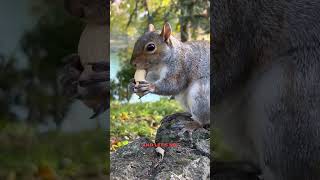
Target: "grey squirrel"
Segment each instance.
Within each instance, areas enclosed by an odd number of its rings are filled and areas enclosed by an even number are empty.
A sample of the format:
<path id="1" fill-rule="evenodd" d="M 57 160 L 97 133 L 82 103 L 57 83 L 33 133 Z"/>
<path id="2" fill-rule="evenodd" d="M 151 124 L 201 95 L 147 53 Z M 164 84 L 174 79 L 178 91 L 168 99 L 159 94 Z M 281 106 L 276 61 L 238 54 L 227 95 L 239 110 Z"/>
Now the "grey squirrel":
<path id="1" fill-rule="evenodd" d="M 169 96 L 173 95 L 192 116 L 192 119 L 201 127 L 210 123 L 210 69 L 210 46 L 209 42 L 203 41 L 192 41 L 183 43 L 171 35 L 172 30 L 169 23 L 165 23 L 162 29 L 161 33 L 156 32 L 154 26 L 150 23 L 148 31 L 139 38 L 135 44 L 131 60 L 131 64 L 135 66 L 136 69 L 145 69 L 147 72 L 145 82 L 140 82 L 138 86 L 135 86 L 135 82 L 131 82 L 130 89 L 136 93 L 142 93 L 142 95 L 150 93 Z M 194 125 L 192 129 L 197 129 Z"/>
<path id="2" fill-rule="evenodd" d="M 277 1 L 253 0 L 213 0 L 211 6 L 211 30 L 213 38 L 212 44 L 211 79 L 213 127 L 222 135 L 222 140 L 234 154 L 237 161 L 250 163 L 259 169 L 264 180 L 320 180 L 320 58 L 320 12 L 320 2 L 315 0 Z M 214 171 L 219 167 L 213 167 Z"/>
<path id="3" fill-rule="evenodd" d="M 92 119 L 109 108 L 109 31 L 109 13 L 106 12 L 109 8 L 109 2 L 101 0 L 64 0 L 65 9 L 72 15 L 79 18 L 84 21 L 86 25 L 80 37 L 78 48 L 78 53 L 69 55 L 64 58 L 65 65 L 60 72 L 60 82 L 62 86 L 63 94 L 68 97 L 80 99 L 86 106 L 92 109 L 94 113 L 91 117 Z"/>

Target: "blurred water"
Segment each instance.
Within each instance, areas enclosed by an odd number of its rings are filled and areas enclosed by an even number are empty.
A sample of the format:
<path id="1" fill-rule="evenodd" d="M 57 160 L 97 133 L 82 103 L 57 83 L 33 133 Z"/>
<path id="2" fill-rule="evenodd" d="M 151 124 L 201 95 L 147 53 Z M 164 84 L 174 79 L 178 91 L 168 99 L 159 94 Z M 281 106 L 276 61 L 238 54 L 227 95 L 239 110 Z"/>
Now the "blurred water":
<path id="1" fill-rule="evenodd" d="M 111 53 L 110 56 L 110 79 L 112 80 L 116 80 L 116 75 L 119 70 L 120 70 L 120 66 L 119 59 L 116 53 Z"/>

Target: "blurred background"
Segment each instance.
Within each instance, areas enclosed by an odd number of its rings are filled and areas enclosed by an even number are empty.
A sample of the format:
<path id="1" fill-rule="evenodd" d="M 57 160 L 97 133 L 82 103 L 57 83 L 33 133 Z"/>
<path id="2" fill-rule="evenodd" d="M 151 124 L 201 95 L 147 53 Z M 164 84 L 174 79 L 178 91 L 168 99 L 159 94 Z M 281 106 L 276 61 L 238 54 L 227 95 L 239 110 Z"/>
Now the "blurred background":
<path id="1" fill-rule="evenodd" d="M 169 97 L 162 97 L 155 95 L 149 94 L 139 99 L 137 95 L 128 93 L 127 87 L 130 79 L 132 79 L 135 71 L 129 63 L 135 41 L 144 33 L 149 24 L 154 24 L 157 30 L 161 30 L 164 22 L 169 22 L 173 29 L 173 36 L 184 42 L 192 40 L 210 40 L 209 11 L 210 7 L 209 0 L 112 0 L 110 8 L 111 12 L 110 21 L 110 56 L 111 104 L 110 141 L 111 145 L 110 147 L 112 152 L 118 148 L 127 144 L 134 139 L 141 136 L 147 137 L 154 139 L 155 134 L 161 120 L 164 116 L 183 111 L 179 105 L 173 100 L 169 100 Z"/>
<path id="2" fill-rule="evenodd" d="M 50 179 L 105 179 L 108 167 L 106 160 L 108 152 L 107 143 L 107 112 L 94 119 L 89 119 L 93 112 L 81 102 L 68 99 L 62 95 L 58 80 L 59 70 L 63 65 L 62 61 L 63 57 L 76 52 L 80 34 L 84 27 L 84 23 L 78 19 L 68 15 L 64 9 L 63 0 L 13 0 L 0 2 L 0 28 L 0 139 L 0 179 L 31 179 L 35 178 Z"/>

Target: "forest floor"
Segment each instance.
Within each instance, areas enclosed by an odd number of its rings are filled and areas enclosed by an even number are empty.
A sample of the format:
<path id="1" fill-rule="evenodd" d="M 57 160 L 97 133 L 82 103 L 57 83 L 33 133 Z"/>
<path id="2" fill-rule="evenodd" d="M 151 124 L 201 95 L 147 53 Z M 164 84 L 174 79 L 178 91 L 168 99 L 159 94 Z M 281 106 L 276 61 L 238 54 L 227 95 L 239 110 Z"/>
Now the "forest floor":
<path id="1" fill-rule="evenodd" d="M 73 133 L 52 132 L 39 134 L 32 127 L 19 123 L 6 123 L 0 125 L 0 147 L 1 151 L 0 156 L 0 179 L 32 179 L 36 178 L 49 179 L 95 179 L 102 179 L 106 176 L 109 163 L 105 160 L 109 158 L 107 151 L 107 137 L 108 132 L 98 129 Z"/>

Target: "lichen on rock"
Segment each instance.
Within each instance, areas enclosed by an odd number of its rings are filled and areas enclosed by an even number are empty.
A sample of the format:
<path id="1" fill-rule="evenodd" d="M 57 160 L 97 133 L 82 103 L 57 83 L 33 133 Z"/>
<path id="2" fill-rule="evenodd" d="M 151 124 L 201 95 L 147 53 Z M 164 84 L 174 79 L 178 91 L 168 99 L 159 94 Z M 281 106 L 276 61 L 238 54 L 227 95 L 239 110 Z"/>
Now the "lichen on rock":
<path id="1" fill-rule="evenodd" d="M 196 130 L 191 133 L 186 132 L 182 134 L 178 134 L 183 128 L 182 124 L 188 121 L 192 121 L 191 117 L 186 113 L 178 113 L 165 117 L 162 121 L 161 125 L 157 131 L 156 137 L 154 142 L 146 138 L 139 138 L 111 154 L 111 179 L 155 179 L 159 180 L 166 179 L 210 179 L 210 131 L 202 128 Z M 156 152 L 155 147 L 145 147 L 144 144 L 151 144 L 155 142 L 158 146 L 160 142 L 165 151 L 163 160 Z"/>

